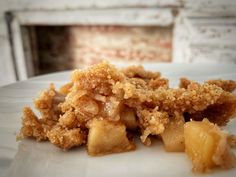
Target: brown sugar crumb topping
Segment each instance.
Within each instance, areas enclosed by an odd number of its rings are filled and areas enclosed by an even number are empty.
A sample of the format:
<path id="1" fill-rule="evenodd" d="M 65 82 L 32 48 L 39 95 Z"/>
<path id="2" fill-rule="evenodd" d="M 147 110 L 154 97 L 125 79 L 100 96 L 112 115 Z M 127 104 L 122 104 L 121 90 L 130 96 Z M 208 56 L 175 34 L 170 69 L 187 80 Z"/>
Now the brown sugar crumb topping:
<path id="1" fill-rule="evenodd" d="M 150 146 L 152 138 L 159 137 L 163 142 L 166 150 L 174 152 L 185 151 L 193 163 L 193 170 L 196 172 L 205 172 L 216 167 L 229 168 L 234 166 L 235 158 L 230 148 L 235 146 L 235 138 L 233 135 L 229 136 L 218 127 L 228 123 L 236 114 L 236 95 L 231 93 L 236 87 L 236 82 L 231 80 L 211 80 L 201 84 L 183 77 L 180 82 L 179 88 L 170 88 L 168 79 L 161 76 L 160 72 L 147 71 L 141 66 L 132 66 L 121 70 L 106 62 L 102 62 L 87 69 L 73 71 L 71 75 L 71 80 L 57 91 L 52 83 L 48 89 L 42 92 L 34 102 L 36 108 L 40 113 L 39 117 L 35 115 L 31 108 L 25 107 L 23 111 L 22 127 L 17 139 L 29 138 L 33 138 L 38 141 L 47 140 L 62 149 L 69 149 L 77 146 L 86 145 L 88 153 L 93 156 L 129 151 L 136 149 L 132 136 L 129 136 L 131 131 L 140 137 L 142 143 Z M 205 148 L 198 148 L 196 153 L 192 148 L 192 144 L 198 145 L 200 142 L 203 146 L 205 142 Z M 199 164 L 204 162 L 204 166 Z M 205 156 L 198 156 L 202 154 Z"/>

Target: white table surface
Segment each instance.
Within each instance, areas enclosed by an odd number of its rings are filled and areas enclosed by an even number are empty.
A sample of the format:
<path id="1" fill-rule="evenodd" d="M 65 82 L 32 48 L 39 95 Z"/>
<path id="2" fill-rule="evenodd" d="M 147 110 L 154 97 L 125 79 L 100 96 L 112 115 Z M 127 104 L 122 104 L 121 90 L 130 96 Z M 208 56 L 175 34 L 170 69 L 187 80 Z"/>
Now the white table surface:
<path id="1" fill-rule="evenodd" d="M 54 82 L 57 88 L 69 80 L 70 71 L 66 71 L 32 78 L 28 80 L 1 87 L 0 88 L 0 176 L 5 176 L 6 173 L 10 165 L 13 160 L 18 148 L 18 142 L 16 142 L 16 134 L 19 130 L 21 126 L 21 122 L 22 108 L 27 105 L 33 106 L 33 102 L 32 99 L 36 97 L 40 90 L 42 90 L 48 87 L 49 83 Z M 177 85 L 178 79 L 183 76 L 188 76 L 188 78 L 198 80 L 196 81 L 201 81 L 213 78 L 231 79 L 236 80 L 236 65 L 222 64 L 148 64 L 144 66 L 151 70 L 157 70 L 162 72 L 164 76 L 170 78 L 171 85 Z"/>

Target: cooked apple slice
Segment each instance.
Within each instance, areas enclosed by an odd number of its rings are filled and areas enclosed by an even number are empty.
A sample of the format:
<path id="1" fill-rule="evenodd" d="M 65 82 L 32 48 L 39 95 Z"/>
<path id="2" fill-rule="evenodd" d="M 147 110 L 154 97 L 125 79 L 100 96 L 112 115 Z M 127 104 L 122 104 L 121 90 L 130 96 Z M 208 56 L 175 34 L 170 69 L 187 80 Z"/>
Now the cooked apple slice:
<path id="1" fill-rule="evenodd" d="M 135 111 L 132 109 L 128 107 L 125 107 L 121 112 L 120 116 L 122 121 L 123 121 L 127 128 L 127 129 L 134 130 L 138 127 L 138 123 L 136 119 Z"/>
<path id="2" fill-rule="evenodd" d="M 184 126 L 185 149 L 188 156 L 192 161 L 193 165 L 193 172 L 206 172 L 213 168 L 218 166 L 222 168 L 232 168 L 235 164 L 235 157 L 227 143 L 227 132 L 221 131 L 218 126 L 214 124 L 209 122 L 208 119 L 203 119 L 203 121 L 195 121 L 187 122 Z"/>
<path id="3" fill-rule="evenodd" d="M 166 151 L 171 152 L 183 152 L 184 150 L 184 120 L 182 119 L 172 119 L 166 126 L 164 131 L 161 135 L 164 145 Z"/>
<path id="4" fill-rule="evenodd" d="M 93 119 L 92 121 L 88 123 L 89 131 L 87 143 L 87 146 L 88 154 L 93 156 L 100 155 L 106 155 L 104 154 L 123 152 L 133 150 L 135 149 L 135 146 L 132 141 L 131 143 L 128 139 L 126 135 L 126 128 L 124 124 L 118 122 L 110 121 L 109 121 L 105 119 Z"/>

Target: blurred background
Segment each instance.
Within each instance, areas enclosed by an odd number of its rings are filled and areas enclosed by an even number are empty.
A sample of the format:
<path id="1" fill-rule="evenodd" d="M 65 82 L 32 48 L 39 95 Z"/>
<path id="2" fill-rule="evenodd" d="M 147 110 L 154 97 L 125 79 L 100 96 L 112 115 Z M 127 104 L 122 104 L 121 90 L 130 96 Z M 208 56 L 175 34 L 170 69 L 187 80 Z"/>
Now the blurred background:
<path id="1" fill-rule="evenodd" d="M 49 73 L 84 67 L 105 60 L 115 63 L 138 64 L 147 63 L 157 63 L 161 62 L 170 63 L 197 63 L 201 62 L 210 63 L 236 63 L 236 0 L 230 0 L 122 0 L 42 0 L 38 1 L 30 0 L 0 0 L 0 86 L 20 80 L 24 80 L 31 77 Z"/>

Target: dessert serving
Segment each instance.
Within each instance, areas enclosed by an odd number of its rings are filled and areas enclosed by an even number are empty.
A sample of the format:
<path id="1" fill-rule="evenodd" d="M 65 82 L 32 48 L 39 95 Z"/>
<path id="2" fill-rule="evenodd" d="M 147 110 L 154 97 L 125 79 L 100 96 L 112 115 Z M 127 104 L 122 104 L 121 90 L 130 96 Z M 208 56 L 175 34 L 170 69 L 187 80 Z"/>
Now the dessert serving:
<path id="1" fill-rule="evenodd" d="M 161 73 L 157 72 L 147 71 L 141 66 L 131 66 L 124 69 L 118 69 L 107 62 L 103 62 L 84 70 L 74 70 L 71 75 L 71 80 L 57 91 L 52 83 L 48 89 L 42 92 L 34 102 L 36 108 L 40 113 L 39 118 L 30 107 L 25 107 L 23 111 L 22 127 L 17 137 L 20 140 L 24 138 L 33 138 L 39 141 L 47 140 L 62 149 L 66 150 L 83 145 L 87 146 L 88 155 L 97 156 L 113 153 L 135 150 L 134 136 L 138 136 L 143 144 L 147 146 L 151 146 L 153 140 L 157 139 L 162 141 L 167 152 L 185 152 L 192 162 L 194 172 L 207 172 L 218 167 L 227 169 L 235 166 L 236 159 L 231 148 L 236 147 L 236 137 L 222 129 L 236 114 L 236 95 L 232 93 L 236 86 L 236 82 L 231 80 L 213 80 L 207 81 L 201 84 L 184 78 L 181 79 L 178 88 L 170 88 L 168 79 L 161 76 Z"/>

